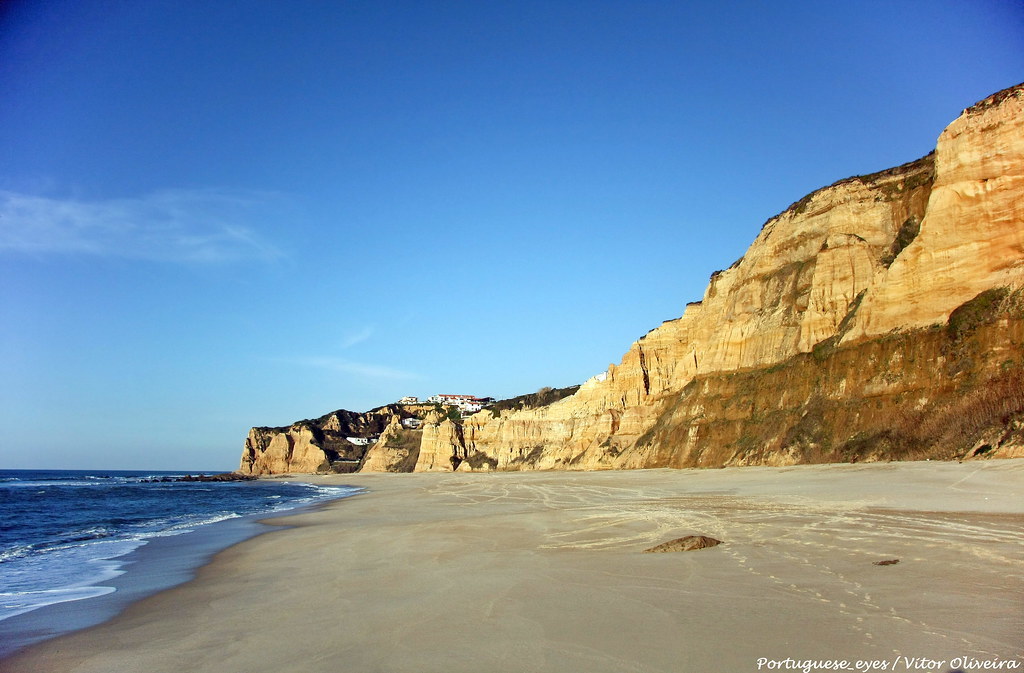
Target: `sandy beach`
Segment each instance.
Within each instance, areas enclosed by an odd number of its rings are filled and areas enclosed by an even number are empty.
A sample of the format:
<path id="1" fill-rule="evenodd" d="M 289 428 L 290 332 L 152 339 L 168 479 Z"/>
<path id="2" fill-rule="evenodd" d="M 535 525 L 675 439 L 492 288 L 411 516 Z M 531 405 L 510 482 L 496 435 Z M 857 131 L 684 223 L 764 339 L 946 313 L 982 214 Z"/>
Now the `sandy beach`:
<path id="1" fill-rule="evenodd" d="M 198 673 L 323 672 L 724 672 L 817 669 L 844 659 L 849 670 L 968 671 L 981 661 L 1016 671 L 1024 667 L 1024 459 L 965 463 L 901 463 L 714 470 L 464 474 L 357 474 L 307 479 L 363 486 L 368 492 L 278 522 L 289 527 L 245 541 L 218 554 L 192 581 L 132 605 L 111 622 L 39 644 L 1 662 L 0 671 L 89 673 L 187 671 Z M 709 535 L 725 544 L 693 552 L 644 554 L 643 549 L 689 534 Z"/>

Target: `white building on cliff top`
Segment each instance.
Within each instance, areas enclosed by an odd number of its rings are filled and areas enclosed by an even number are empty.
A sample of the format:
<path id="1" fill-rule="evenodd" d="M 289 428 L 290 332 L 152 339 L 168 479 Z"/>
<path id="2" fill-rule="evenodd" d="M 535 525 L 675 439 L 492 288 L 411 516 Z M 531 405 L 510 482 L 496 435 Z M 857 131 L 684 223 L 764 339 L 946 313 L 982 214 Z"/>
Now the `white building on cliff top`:
<path id="1" fill-rule="evenodd" d="M 494 399 L 489 397 L 479 398 L 469 395 L 436 394 L 427 399 L 426 402 L 448 406 L 455 406 L 465 413 L 473 413 L 480 410 L 494 402 Z"/>

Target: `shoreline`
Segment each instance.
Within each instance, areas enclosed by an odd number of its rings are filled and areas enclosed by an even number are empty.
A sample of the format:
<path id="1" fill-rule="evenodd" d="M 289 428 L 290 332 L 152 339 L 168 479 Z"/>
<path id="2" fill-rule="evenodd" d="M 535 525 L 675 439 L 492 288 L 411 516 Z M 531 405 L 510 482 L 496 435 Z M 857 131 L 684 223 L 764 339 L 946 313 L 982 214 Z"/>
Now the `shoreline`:
<path id="1" fill-rule="evenodd" d="M 37 644 L 0 661 L 3 671 L 336 671 L 656 671 L 757 670 L 756 659 L 887 659 L 900 655 L 950 660 L 960 655 L 985 660 L 1019 656 L 1019 634 L 1024 623 L 1024 554 L 1018 548 L 1024 532 L 1024 459 L 957 464 L 936 462 L 687 470 L 568 472 L 295 475 L 306 482 L 364 487 L 360 497 L 326 501 L 311 510 L 260 519 L 279 533 L 252 537 L 218 552 L 191 580 L 133 603 L 111 621 Z M 685 534 L 708 534 L 726 543 L 708 550 L 674 554 L 642 554 L 643 549 Z M 896 558 L 901 562 L 883 568 L 874 562 Z"/>
<path id="2" fill-rule="evenodd" d="M 115 576 L 86 585 L 82 588 L 111 589 L 104 593 L 76 600 L 59 601 L 0 620 L 0 664 L 28 647 L 103 624 L 115 618 L 134 603 L 192 580 L 200 568 L 208 564 L 222 551 L 250 539 L 288 527 L 287 517 L 311 511 L 335 500 L 343 500 L 359 493 L 354 493 L 322 501 L 301 504 L 294 508 L 273 512 L 254 513 L 196 526 L 194 530 L 176 535 L 153 537 L 131 552 L 102 561 L 116 566 Z"/>

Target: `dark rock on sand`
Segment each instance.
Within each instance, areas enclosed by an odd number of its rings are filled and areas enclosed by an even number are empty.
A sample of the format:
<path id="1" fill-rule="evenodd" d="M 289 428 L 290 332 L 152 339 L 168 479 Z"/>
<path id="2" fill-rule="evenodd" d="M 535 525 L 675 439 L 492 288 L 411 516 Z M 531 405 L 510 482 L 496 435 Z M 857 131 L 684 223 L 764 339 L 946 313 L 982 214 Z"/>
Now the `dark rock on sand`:
<path id="1" fill-rule="evenodd" d="M 684 551 L 692 551 L 716 546 L 722 543 L 721 541 L 707 536 L 699 535 L 689 535 L 657 545 L 657 546 L 644 550 L 644 553 L 658 553 Z"/>

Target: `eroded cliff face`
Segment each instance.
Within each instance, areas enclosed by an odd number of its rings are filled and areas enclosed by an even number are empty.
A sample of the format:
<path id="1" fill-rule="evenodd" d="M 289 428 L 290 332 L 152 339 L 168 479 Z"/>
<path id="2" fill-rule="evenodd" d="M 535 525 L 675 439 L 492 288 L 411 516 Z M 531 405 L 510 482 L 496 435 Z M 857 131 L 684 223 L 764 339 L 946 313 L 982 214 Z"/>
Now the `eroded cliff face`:
<path id="1" fill-rule="evenodd" d="M 310 427 L 297 426 L 283 431 L 266 428 L 253 428 L 247 437 L 239 472 L 256 475 L 295 472 L 311 473 L 325 471 L 329 468 L 330 462 Z"/>
<path id="2" fill-rule="evenodd" d="M 933 155 L 920 160 L 876 175 L 849 179 L 813 193 L 766 223 L 746 254 L 729 269 L 713 274 L 702 301 L 688 305 L 681 319 L 668 321 L 634 343 L 621 362 L 587 383 L 572 397 L 542 409 L 490 418 L 485 412 L 467 421 L 465 432 L 467 453 L 480 452 L 497 460 L 497 469 L 523 469 L 641 467 L 648 463 L 631 448 L 652 427 L 662 412 L 664 396 L 675 394 L 697 376 L 773 365 L 813 349 L 815 345 L 838 336 L 875 276 L 901 252 L 897 240 L 913 237 L 924 216 L 934 175 Z"/>
<path id="3" fill-rule="evenodd" d="M 936 176 L 920 233 L 890 266 L 878 272 L 845 340 L 851 342 L 889 332 L 927 326 L 944 320 L 952 309 L 989 288 L 1018 285 L 1022 278 L 1024 239 L 1024 113 L 1024 101 L 1020 85 L 998 93 L 969 108 L 940 135 L 936 150 Z"/>
<path id="4" fill-rule="evenodd" d="M 999 93 L 968 109 L 940 135 L 935 152 L 908 164 L 868 176 L 850 178 L 814 192 L 766 222 L 745 255 L 732 266 L 713 275 L 701 301 L 688 304 L 681 318 L 666 322 L 635 342 L 619 364 L 583 384 L 575 394 L 541 408 L 478 413 L 460 424 L 435 419 L 425 425 L 415 463 L 415 470 L 589 469 L 734 465 L 1017 454 L 1024 420 L 1024 397 L 1015 390 L 1024 370 L 1021 285 L 1024 281 L 1024 84 Z M 280 466 L 285 445 L 251 433 L 245 448 L 260 446 L 267 465 Z M 312 466 L 319 457 L 295 436 L 288 465 Z"/>
<path id="5" fill-rule="evenodd" d="M 411 415 L 395 404 L 363 413 L 339 410 L 316 419 L 300 421 L 286 427 L 256 427 L 251 429 L 244 445 L 239 468 L 240 473 L 253 475 L 286 473 L 341 472 L 355 471 L 362 463 L 370 444 L 354 443 L 349 439 L 366 440 L 382 435 L 394 416 Z"/>
<path id="6" fill-rule="evenodd" d="M 417 460 L 415 464 L 415 471 L 450 471 L 456 468 L 458 463 L 464 456 L 464 444 L 462 426 L 436 412 L 427 416 L 424 423 L 422 434 L 422 440 Z"/>
<path id="7" fill-rule="evenodd" d="M 985 293 L 965 304 L 969 324 L 954 321 L 910 332 L 895 333 L 831 351 L 801 354 L 775 366 L 696 377 L 681 392 L 663 400 L 654 426 L 611 465 L 636 464 L 652 467 L 712 467 L 726 465 L 786 465 L 802 463 L 1024 456 L 1024 299 L 1019 292 Z"/>
<path id="8" fill-rule="evenodd" d="M 411 472 L 417 463 L 423 431 L 404 428 L 400 415 L 393 415 L 388 425 L 374 444 L 367 452 L 358 471 L 371 472 Z"/>
<path id="9" fill-rule="evenodd" d="M 485 411 L 467 420 L 464 430 L 466 456 L 496 469 L 587 469 L 806 462 L 909 456 L 951 457 L 950 451 L 970 452 L 975 435 L 959 437 L 956 448 L 933 446 L 920 437 L 882 441 L 870 450 L 865 439 L 881 432 L 886 413 L 925 420 L 999 374 L 1011 380 L 1020 362 L 1014 300 L 1004 298 L 999 328 L 983 328 L 985 346 L 962 358 L 963 346 L 950 346 L 948 332 L 930 326 L 945 324 L 953 310 L 992 288 L 1018 288 L 1024 278 L 1024 93 L 1018 85 L 968 109 L 940 135 L 935 153 L 895 169 L 844 180 L 805 197 L 766 223 L 744 256 L 727 270 L 713 274 L 702 301 L 688 305 L 681 318 L 665 323 L 634 343 L 621 362 L 583 385 L 574 396 L 543 408 L 493 417 Z M 881 342 L 903 354 L 900 366 L 874 352 Z M 808 443 L 802 435 L 813 424 L 828 442 Z M 780 404 L 790 415 L 759 415 L 761 407 Z M 993 428 L 1014 425 L 1010 413 L 989 419 Z M 745 391 L 722 392 L 734 377 L 744 377 Z M 1016 451 L 1006 436 L 996 455 Z M 955 376 L 946 364 L 957 361 Z"/>

